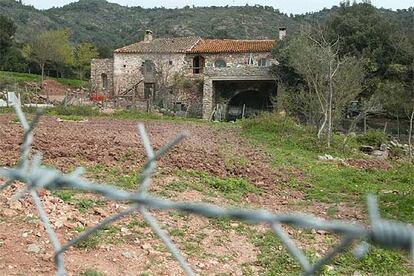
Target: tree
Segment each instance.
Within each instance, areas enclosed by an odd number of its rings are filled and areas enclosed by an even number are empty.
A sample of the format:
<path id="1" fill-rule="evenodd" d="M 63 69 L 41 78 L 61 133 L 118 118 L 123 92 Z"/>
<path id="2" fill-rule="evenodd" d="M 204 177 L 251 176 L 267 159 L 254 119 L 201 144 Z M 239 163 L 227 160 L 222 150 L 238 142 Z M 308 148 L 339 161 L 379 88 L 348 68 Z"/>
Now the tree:
<path id="1" fill-rule="evenodd" d="M 0 15 L 0 63 L 2 70 L 6 60 L 8 52 L 12 46 L 13 44 L 13 37 L 15 33 L 16 29 L 16 27 L 13 21 L 7 17 Z"/>
<path id="2" fill-rule="evenodd" d="M 401 82 L 396 82 L 388 81 L 381 84 L 381 92 L 380 96 L 383 107 L 388 113 L 399 118 L 404 117 L 408 119 L 410 123 L 408 134 L 409 152 L 411 161 L 413 157 L 412 145 L 414 117 L 414 79 L 409 83 L 405 84 Z M 410 75 L 413 76 L 412 72 Z"/>
<path id="3" fill-rule="evenodd" d="M 30 44 L 25 44 L 22 48 L 22 56 L 26 61 L 28 65 L 27 67 L 29 75 L 31 73 L 30 68 L 30 64 L 32 52 L 32 48 Z"/>
<path id="4" fill-rule="evenodd" d="M 374 94 L 381 82 L 389 77 L 389 66 L 392 64 L 407 64 L 406 56 L 400 45 L 405 39 L 406 35 L 400 31 L 402 29 L 393 18 L 371 5 L 370 1 L 364 1 L 360 3 L 345 1 L 327 18 L 326 26 L 327 25 L 329 39 L 332 40 L 340 37 L 339 44 L 339 55 L 344 56 L 348 55 L 357 57 L 362 63 L 366 72 L 366 77 L 364 81 L 364 91 L 367 96 Z M 408 64 L 412 63 L 409 60 Z"/>
<path id="5" fill-rule="evenodd" d="M 327 141 L 327 146 L 331 147 L 331 139 L 334 123 L 342 117 L 345 108 L 361 91 L 361 84 L 363 75 L 363 70 L 356 59 L 348 56 L 340 57 L 339 52 L 338 43 L 339 39 L 332 41 L 328 40 L 325 29 L 319 26 L 317 27 L 309 27 L 303 28 L 299 34 L 287 42 L 284 46 L 285 48 L 279 51 L 282 56 L 281 58 L 277 57 L 283 64 L 280 68 L 285 68 L 289 71 L 295 71 L 294 78 L 301 78 L 299 87 L 292 80 L 292 74 L 280 72 L 280 69 L 278 75 L 285 87 L 286 91 L 290 94 L 297 94 L 290 99 L 298 100 L 298 103 L 293 102 L 293 106 L 299 106 L 309 114 L 316 115 L 315 122 L 318 128 L 318 138 L 322 139 L 323 134 L 326 133 Z"/>
<path id="6" fill-rule="evenodd" d="M 66 30 L 56 30 L 52 31 L 48 31 L 37 35 L 34 39 L 30 44 L 31 50 L 31 59 L 38 64 L 41 69 L 42 83 L 44 79 L 44 73 L 45 67 L 47 62 L 51 62 L 59 65 L 72 64 L 73 60 L 73 52 L 71 47 L 68 41 L 69 35 Z"/>
<path id="7" fill-rule="evenodd" d="M 82 81 L 85 71 L 90 70 L 90 66 L 91 60 L 98 57 L 98 52 L 96 48 L 90 43 L 80 43 L 75 49 L 74 58 L 74 62 L 76 68 L 77 68 L 79 75 L 79 77 Z"/>

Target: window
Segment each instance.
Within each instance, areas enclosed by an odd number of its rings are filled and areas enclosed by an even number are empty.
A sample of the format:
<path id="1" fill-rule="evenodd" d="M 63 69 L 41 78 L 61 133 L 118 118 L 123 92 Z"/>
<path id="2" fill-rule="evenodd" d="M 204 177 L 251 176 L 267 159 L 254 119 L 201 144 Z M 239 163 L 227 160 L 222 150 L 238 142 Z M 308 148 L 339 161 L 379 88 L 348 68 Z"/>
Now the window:
<path id="1" fill-rule="evenodd" d="M 195 56 L 193 59 L 193 73 L 196 74 L 202 74 L 204 69 L 205 63 L 205 58 L 202 56 Z"/>
<path id="2" fill-rule="evenodd" d="M 253 65 L 254 64 L 253 55 L 254 54 L 250 53 L 248 58 L 246 62 L 246 64 L 251 65 Z"/>
<path id="3" fill-rule="evenodd" d="M 260 59 L 258 62 L 258 66 L 261 67 L 266 67 L 270 65 L 270 61 L 268 59 L 264 58 Z"/>
<path id="4" fill-rule="evenodd" d="M 216 60 L 214 63 L 214 67 L 218 68 L 222 68 L 226 67 L 226 62 L 224 60 L 220 59 L 221 60 Z"/>
<path id="5" fill-rule="evenodd" d="M 107 74 L 103 73 L 101 74 L 102 88 L 102 89 L 106 91 L 108 88 L 108 79 Z"/>

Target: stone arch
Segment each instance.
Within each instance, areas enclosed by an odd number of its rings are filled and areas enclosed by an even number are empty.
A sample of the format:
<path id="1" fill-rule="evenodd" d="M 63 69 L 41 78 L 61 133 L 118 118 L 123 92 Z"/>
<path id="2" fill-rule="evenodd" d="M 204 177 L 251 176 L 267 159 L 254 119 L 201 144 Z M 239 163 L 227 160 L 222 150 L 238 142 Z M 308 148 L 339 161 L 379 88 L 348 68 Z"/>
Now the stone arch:
<path id="1" fill-rule="evenodd" d="M 248 88 L 246 89 L 241 89 L 235 92 L 233 96 L 229 99 L 226 105 L 226 113 L 225 117 L 227 121 L 232 121 L 243 117 L 248 117 L 254 115 L 256 115 L 261 112 L 268 111 L 272 111 L 273 107 L 272 101 L 271 97 L 273 96 L 266 91 L 255 88 Z"/>

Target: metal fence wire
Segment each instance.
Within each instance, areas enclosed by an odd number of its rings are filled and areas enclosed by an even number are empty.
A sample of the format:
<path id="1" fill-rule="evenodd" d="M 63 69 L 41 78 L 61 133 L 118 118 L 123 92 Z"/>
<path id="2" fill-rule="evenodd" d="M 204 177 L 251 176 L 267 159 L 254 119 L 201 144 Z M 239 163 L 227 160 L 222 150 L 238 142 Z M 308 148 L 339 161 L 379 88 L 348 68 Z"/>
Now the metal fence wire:
<path id="1" fill-rule="evenodd" d="M 36 154 L 30 159 L 30 154 L 33 137 L 33 131 L 40 117 L 41 112 L 37 112 L 32 121 L 28 122 L 19 104 L 15 101 L 14 108 L 24 132 L 19 162 L 16 167 L 0 169 L 0 175 L 8 180 L 0 189 L 4 189 L 17 180 L 25 184 L 24 189 L 16 194 L 17 198 L 21 198 L 28 195 L 32 197 L 41 221 L 47 233 L 54 251 L 54 260 L 57 275 L 66 275 L 63 254 L 72 246 L 111 223 L 121 218 L 136 212 L 142 213 L 144 219 L 150 226 L 155 234 L 159 237 L 187 275 L 195 275 L 192 269 L 165 231 L 162 230 L 157 221 L 147 210 L 176 210 L 210 218 L 228 218 L 254 224 L 267 225 L 282 242 L 292 257 L 299 263 L 304 275 L 315 275 L 339 253 L 353 246 L 357 242 L 353 250 L 354 255 L 358 258 L 362 258 L 369 250 L 369 245 L 373 245 L 383 248 L 408 252 L 414 266 L 414 227 L 410 224 L 382 219 L 379 213 L 376 197 L 372 195 L 368 196 L 369 225 L 364 225 L 351 222 L 334 220 L 327 220 L 304 214 L 276 214 L 265 210 L 224 208 L 210 204 L 172 201 L 167 199 L 154 196 L 147 192 L 151 182 L 151 177 L 156 167 L 156 162 L 169 150 L 185 138 L 186 134 L 180 134 L 173 140 L 156 152 L 152 149 L 151 143 L 143 125 L 138 125 L 138 130 L 147 156 L 147 160 L 143 167 L 143 171 L 138 178 L 137 192 L 130 192 L 118 189 L 112 186 L 88 182 L 82 179 L 83 169 L 79 168 L 67 175 L 53 168 L 47 168 L 41 165 L 42 158 L 40 154 Z M 95 226 L 88 229 L 65 244 L 60 243 L 43 207 L 38 193 L 39 189 L 55 190 L 60 189 L 72 189 L 97 194 L 111 200 L 132 203 L 131 208 L 106 218 Z M 341 237 L 340 242 L 333 247 L 318 261 L 312 264 L 284 230 L 282 224 L 304 229 L 311 229 L 328 231 L 336 234 Z"/>

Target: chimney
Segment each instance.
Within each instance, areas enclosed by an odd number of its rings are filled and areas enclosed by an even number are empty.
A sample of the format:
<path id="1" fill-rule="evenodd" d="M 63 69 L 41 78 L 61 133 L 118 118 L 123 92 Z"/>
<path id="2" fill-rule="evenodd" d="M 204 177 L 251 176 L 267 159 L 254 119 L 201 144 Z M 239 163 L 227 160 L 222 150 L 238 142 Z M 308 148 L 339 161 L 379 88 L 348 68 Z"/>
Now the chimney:
<path id="1" fill-rule="evenodd" d="M 144 38 L 144 42 L 151 42 L 153 39 L 153 32 L 150 30 L 146 30 L 145 33 Z"/>
<path id="2" fill-rule="evenodd" d="M 283 40 L 285 38 L 287 34 L 286 27 L 279 27 L 279 40 Z"/>

